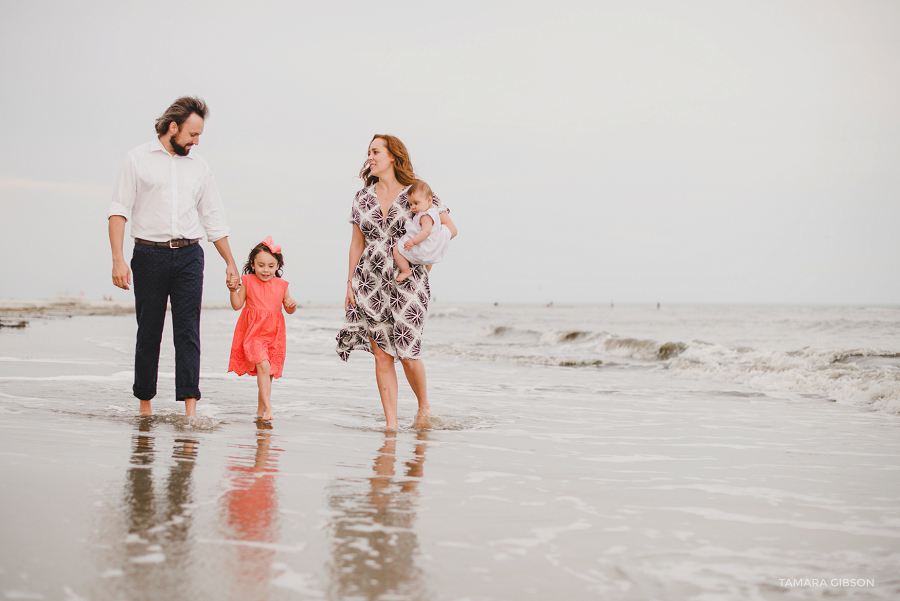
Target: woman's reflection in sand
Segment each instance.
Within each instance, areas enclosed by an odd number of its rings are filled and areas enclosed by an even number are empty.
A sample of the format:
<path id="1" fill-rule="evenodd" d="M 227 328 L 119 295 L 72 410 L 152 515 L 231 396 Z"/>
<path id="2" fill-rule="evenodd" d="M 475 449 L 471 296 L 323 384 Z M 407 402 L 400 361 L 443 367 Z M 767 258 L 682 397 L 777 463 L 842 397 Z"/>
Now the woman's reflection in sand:
<path id="1" fill-rule="evenodd" d="M 157 492 L 154 486 L 152 467 L 156 458 L 155 437 L 153 433 L 154 418 L 147 417 L 139 419 L 137 431 L 133 437 L 133 449 L 130 461 L 131 467 L 127 470 L 124 503 L 128 532 L 126 561 L 123 567 L 126 576 L 122 582 L 130 593 L 138 598 L 147 598 L 164 591 L 184 590 L 187 578 L 189 555 L 192 548 L 189 533 L 191 522 L 190 510 L 184 507 L 192 502 L 192 474 L 198 452 L 199 440 L 188 436 L 179 436 L 175 441 L 172 459 L 165 482 L 165 490 Z"/>
<path id="2" fill-rule="evenodd" d="M 282 450 L 271 446 L 271 425 L 258 419 L 255 445 L 240 445 L 241 455 L 229 457 L 227 470 L 230 488 L 223 498 L 231 540 L 248 543 L 235 545 L 237 564 L 234 572 L 237 589 L 233 598 L 248 599 L 264 598 L 272 577 L 272 564 L 275 554 L 274 550 L 265 546 L 277 540 L 278 516 L 277 492 L 275 482 L 277 470 L 277 455 Z"/>
<path id="3" fill-rule="evenodd" d="M 362 481 L 346 479 L 335 484 L 329 492 L 329 506 L 334 512 L 331 525 L 333 538 L 331 573 L 331 596 L 339 600 L 346 597 L 374 599 L 386 594 L 396 595 L 412 599 L 428 599 L 420 570 L 415 564 L 418 542 L 413 526 L 417 501 L 419 480 L 423 475 L 428 435 L 424 432 L 418 432 L 414 458 L 405 463 L 404 477 L 396 478 L 396 433 L 388 432 L 375 460 L 373 468 L 375 475 Z"/>

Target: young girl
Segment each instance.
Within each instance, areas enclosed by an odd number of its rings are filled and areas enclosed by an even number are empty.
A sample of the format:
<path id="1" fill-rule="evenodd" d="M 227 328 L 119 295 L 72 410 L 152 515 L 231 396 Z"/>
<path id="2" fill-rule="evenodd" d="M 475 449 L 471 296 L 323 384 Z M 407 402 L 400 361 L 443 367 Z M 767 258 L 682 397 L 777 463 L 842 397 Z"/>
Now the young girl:
<path id="1" fill-rule="evenodd" d="M 405 233 L 394 246 L 393 251 L 394 260 L 400 271 L 395 281 L 400 282 L 412 275 L 410 263 L 426 265 L 430 272 L 431 265 L 442 260 L 452 236 L 450 230 L 442 225 L 438 209 L 433 206 L 433 193 L 429 185 L 421 180 L 416 180 L 408 190 L 407 197 L 410 208 L 415 215 L 405 222 Z"/>
<path id="2" fill-rule="evenodd" d="M 293 314 L 297 304 L 288 292 L 288 282 L 281 279 L 284 262 L 280 246 L 274 244 L 271 237 L 267 237 L 264 241 L 253 248 L 243 269 L 242 286 L 229 294 L 233 310 L 244 308 L 236 325 L 228 370 L 241 375 L 248 374 L 257 376 L 259 390 L 257 415 L 266 421 L 274 418 L 271 402 L 271 389 L 272 379 L 281 377 L 285 358 L 286 339 L 284 317 L 281 310 L 282 306 L 288 314 Z"/>

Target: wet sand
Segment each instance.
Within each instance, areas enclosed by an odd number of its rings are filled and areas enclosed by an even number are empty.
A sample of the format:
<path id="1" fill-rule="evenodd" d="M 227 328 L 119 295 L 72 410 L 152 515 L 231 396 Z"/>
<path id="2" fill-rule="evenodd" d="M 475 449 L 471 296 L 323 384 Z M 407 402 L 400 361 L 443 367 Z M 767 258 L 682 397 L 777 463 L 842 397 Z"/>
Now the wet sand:
<path id="1" fill-rule="evenodd" d="M 427 363 L 435 419 L 431 431 L 382 432 L 370 356 L 359 355 L 345 365 L 318 343 L 295 349 L 274 392 L 276 418 L 271 427 L 254 421 L 255 383 L 212 369 L 226 359 L 232 312 L 204 313 L 203 399 L 198 420 L 187 421 L 171 398 L 171 352 L 164 348 L 157 416 L 139 419 L 130 390 L 133 316 L 86 316 L 63 320 L 33 320 L 25 329 L 0 331 L 0 595 L 22 599 L 806 599 L 893 599 L 900 595 L 900 452 L 899 419 L 799 394 L 764 394 L 720 383 L 674 380 L 662 371 L 624 369 L 585 370 L 444 358 Z M 401 390 L 401 423 L 411 423 L 415 405 L 408 390 Z M 843 586 L 842 579 L 863 579 L 865 586 Z"/>

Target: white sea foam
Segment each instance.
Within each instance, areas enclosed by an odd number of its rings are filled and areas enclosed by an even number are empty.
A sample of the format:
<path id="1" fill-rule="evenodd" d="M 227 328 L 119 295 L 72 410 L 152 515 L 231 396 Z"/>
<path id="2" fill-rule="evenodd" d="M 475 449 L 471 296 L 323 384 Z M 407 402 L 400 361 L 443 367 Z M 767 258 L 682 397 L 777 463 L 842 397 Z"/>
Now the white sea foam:
<path id="1" fill-rule="evenodd" d="M 453 324 L 439 319 L 429 323 L 429 332 L 438 331 L 425 345 L 432 353 L 481 360 L 504 361 L 576 368 L 663 369 L 678 377 L 734 383 L 761 391 L 775 391 L 811 394 L 892 414 L 900 414 L 900 308 L 825 307 L 821 308 L 745 307 L 681 307 L 668 310 L 629 308 L 604 311 L 597 307 L 552 308 L 519 308 L 488 311 L 462 308 L 453 314 Z M 467 315 L 471 323 L 465 328 Z"/>
<path id="2" fill-rule="evenodd" d="M 733 381 L 761 390 L 786 390 L 820 394 L 832 400 L 868 406 L 894 414 L 900 414 L 900 370 L 894 363 L 897 354 L 872 350 L 856 350 L 844 351 L 807 348 L 791 352 L 743 348 L 731 349 L 720 345 L 704 344 L 692 344 L 680 356 L 670 360 L 669 369 L 674 373 L 686 377 Z M 888 365 L 867 365 L 865 360 L 874 358 L 889 359 Z"/>

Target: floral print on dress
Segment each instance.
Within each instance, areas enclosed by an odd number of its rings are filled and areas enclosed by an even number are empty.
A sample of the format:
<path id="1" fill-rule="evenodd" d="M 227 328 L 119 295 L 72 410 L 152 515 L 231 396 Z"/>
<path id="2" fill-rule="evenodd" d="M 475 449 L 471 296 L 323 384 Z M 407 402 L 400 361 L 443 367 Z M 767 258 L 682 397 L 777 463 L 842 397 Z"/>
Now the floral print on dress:
<path id="1" fill-rule="evenodd" d="M 420 353 L 422 337 L 430 296 L 428 274 L 424 265 L 411 265 L 412 275 L 399 284 L 394 280 L 398 272 L 394 264 L 392 250 L 397 241 L 405 232 L 405 222 L 414 216 L 409 206 L 407 195 L 409 186 L 405 187 L 392 204 L 385 217 L 381 211 L 373 185 L 356 193 L 348 221 L 358 226 L 365 239 L 365 247 L 351 279 L 357 305 L 346 309 L 344 326 L 338 334 L 336 351 L 345 362 L 351 351 L 357 349 L 372 352 L 370 338 L 383 350 L 397 359 L 417 359 Z M 435 195 L 432 203 L 441 212 L 449 211 Z"/>

